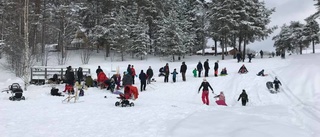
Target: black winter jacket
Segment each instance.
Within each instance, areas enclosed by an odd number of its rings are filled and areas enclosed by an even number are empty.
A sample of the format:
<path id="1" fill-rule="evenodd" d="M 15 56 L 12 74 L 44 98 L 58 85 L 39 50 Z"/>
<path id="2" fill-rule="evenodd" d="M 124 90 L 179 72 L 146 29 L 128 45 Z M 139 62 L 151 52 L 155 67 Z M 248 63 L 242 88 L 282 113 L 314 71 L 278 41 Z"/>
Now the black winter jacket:
<path id="1" fill-rule="evenodd" d="M 209 88 L 213 91 L 213 89 L 209 83 L 210 82 L 208 82 L 206 81 L 202 82 L 200 87 L 199 88 L 198 93 L 203 86 L 203 90 L 207 90 L 208 92 Z"/>
<path id="2" fill-rule="evenodd" d="M 180 68 L 180 73 L 186 73 L 187 67 L 184 63 L 183 63 Z"/>

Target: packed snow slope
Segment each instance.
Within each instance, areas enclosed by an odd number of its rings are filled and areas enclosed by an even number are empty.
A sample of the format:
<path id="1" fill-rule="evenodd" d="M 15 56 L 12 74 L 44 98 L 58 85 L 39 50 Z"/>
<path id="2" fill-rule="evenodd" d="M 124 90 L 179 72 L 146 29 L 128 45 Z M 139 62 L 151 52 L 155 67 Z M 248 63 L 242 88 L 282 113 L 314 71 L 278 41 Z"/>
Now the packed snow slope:
<path id="1" fill-rule="evenodd" d="M 136 60 L 132 59 L 121 62 L 116 58 L 103 60 L 99 54 L 92 57 L 89 65 L 81 65 L 80 58 L 75 56 L 68 62 L 74 62 L 61 67 L 71 66 L 76 67 L 91 68 L 92 76 L 96 77 L 95 71 L 98 65 L 110 76 L 118 66 L 121 72 L 125 71 L 128 64 L 133 64 L 138 75 L 142 69 L 146 71 L 150 65 L 157 76 L 159 68 L 169 63 L 171 73 L 175 67 L 179 71 L 181 62 L 185 61 L 188 67 L 187 74 L 187 81 L 183 82 L 179 73 L 176 83 L 172 83 L 172 76 L 169 77 L 169 83 L 163 83 L 163 77 L 155 76 L 156 82 L 147 85 L 147 91 L 141 92 L 138 99 L 134 101 L 135 107 L 114 107 L 118 96 L 104 89 L 92 88 L 85 90 L 85 96 L 81 97 L 76 103 L 62 103 L 63 97 L 56 97 L 50 96 L 50 90 L 52 86 L 58 87 L 62 92 L 64 85 L 44 85 L 40 86 L 34 85 L 29 86 L 27 91 L 24 91 L 25 101 L 8 101 L 10 94 L 0 93 L 0 132 L 2 137 L 44 137 L 68 137 L 72 136 L 79 137 L 87 137 L 91 136 L 102 137 L 192 137 L 196 136 L 207 137 L 285 137 L 320 137 L 320 130 L 320 70 L 320 53 L 316 54 L 292 55 L 282 59 L 280 57 L 270 58 L 255 57 L 251 62 L 238 63 L 229 57 L 225 60 L 219 60 L 219 73 L 222 68 L 226 67 L 230 75 L 213 77 L 213 66 L 215 61 L 221 58 L 220 56 L 187 56 L 180 61 L 171 62 L 166 58 L 149 58 L 145 60 Z M 203 78 L 193 77 L 192 71 L 200 60 L 202 63 L 209 58 L 210 70 L 208 80 L 212 86 L 215 94 L 210 93 L 210 106 L 203 105 L 201 98 L 201 91 L 198 95 L 198 90 Z M 4 89 L 14 82 L 23 84 L 21 79 L 17 78 L 9 72 L 1 70 L 0 88 Z M 282 83 L 279 94 L 271 94 L 266 87 L 265 83 L 272 80 L 277 76 Z M 224 90 L 227 106 L 216 106 L 213 96 Z M 241 106 L 241 101 L 236 101 L 243 88 L 248 92 L 249 100 L 248 106 Z M 244 63 L 250 73 L 244 74 L 237 74 L 238 70 Z M 265 77 L 255 76 L 262 68 L 269 75 Z M 140 82 L 136 76 L 135 84 L 140 90 Z M 57 67 L 55 61 L 51 59 L 51 65 Z"/>

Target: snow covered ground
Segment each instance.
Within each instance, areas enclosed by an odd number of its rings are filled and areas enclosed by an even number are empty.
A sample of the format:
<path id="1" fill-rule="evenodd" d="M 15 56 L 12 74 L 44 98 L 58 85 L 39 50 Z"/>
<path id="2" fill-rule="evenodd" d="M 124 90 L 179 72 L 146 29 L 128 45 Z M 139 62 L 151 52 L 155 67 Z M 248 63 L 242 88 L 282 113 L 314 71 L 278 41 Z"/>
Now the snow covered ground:
<path id="1" fill-rule="evenodd" d="M 20 136 L 29 137 L 62 137 L 66 136 L 83 137 L 88 137 L 92 136 L 101 137 L 190 137 L 198 136 L 205 137 L 286 137 L 320 137 L 320 71 L 320 53 L 315 54 L 295 55 L 287 56 L 285 60 L 279 57 L 271 58 L 254 58 L 251 63 L 238 63 L 233 59 L 219 60 L 219 71 L 226 66 L 229 74 L 228 76 L 213 77 L 213 66 L 215 61 L 221 58 L 212 56 L 187 56 L 179 62 L 171 62 L 164 58 L 149 58 L 145 60 L 135 60 L 131 59 L 124 62 L 106 60 L 96 57 L 92 57 L 89 65 L 81 65 L 79 58 L 73 58 L 67 66 L 91 68 L 93 73 L 99 64 L 109 77 L 118 66 L 121 72 L 125 71 L 128 64 L 133 64 L 138 75 L 143 68 L 144 72 L 151 65 L 156 76 L 159 68 L 169 63 L 171 73 L 174 68 L 180 69 L 181 62 L 185 61 L 188 67 L 187 74 L 187 82 L 182 82 L 180 73 L 176 83 L 171 83 L 171 76 L 168 83 L 163 83 L 163 77 L 156 77 L 157 82 L 147 85 L 147 91 L 141 92 L 138 99 L 134 102 L 136 106 L 123 108 L 114 106 L 118 96 L 97 88 L 90 88 L 85 91 L 85 96 L 81 97 L 77 103 L 62 104 L 63 97 L 56 97 L 50 96 L 51 85 L 36 86 L 32 84 L 24 94 L 26 101 L 8 101 L 9 93 L 0 93 L 0 137 L 16 137 Z M 203 63 L 208 58 L 211 69 L 208 79 L 216 94 L 224 90 L 227 106 L 217 106 L 211 92 L 209 96 L 210 106 L 202 105 L 201 94 L 196 93 L 203 79 L 193 77 L 192 72 L 199 60 Z M 3 70 L 1 70 L 0 88 L 4 89 L 14 82 L 22 84 L 22 80 Z M 282 83 L 281 90 L 279 94 L 270 94 L 265 85 L 266 81 L 272 81 L 276 75 Z M 243 88 L 247 91 L 249 98 L 249 104 L 243 108 L 237 99 Z M 246 65 L 249 73 L 240 75 L 236 73 L 242 64 Z M 255 75 L 262 69 L 270 76 L 264 77 L 259 77 Z M 64 85 L 59 85 L 60 92 L 64 89 Z M 140 87 L 138 77 L 135 86 Z M 55 65 L 54 59 L 50 62 Z"/>

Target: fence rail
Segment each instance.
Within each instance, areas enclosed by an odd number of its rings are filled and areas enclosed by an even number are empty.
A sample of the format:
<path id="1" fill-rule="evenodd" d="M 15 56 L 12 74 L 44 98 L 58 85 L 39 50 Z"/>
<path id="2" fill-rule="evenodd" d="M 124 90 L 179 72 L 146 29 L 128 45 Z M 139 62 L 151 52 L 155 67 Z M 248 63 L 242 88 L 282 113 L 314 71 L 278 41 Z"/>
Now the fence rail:
<path id="1" fill-rule="evenodd" d="M 32 67 L 31 70 L 31 79 L 30 84 L 36 84 L 41 85 L 45 84 L 45 83 L 48 79 L 53 77 L 54 74 L 57 74 L 58 76 L 58 78 L 63 79 L 64 77 L 65 71 L 68 69 L 64 68 L 60 68 L 48 67 L 38 66 L 40 67 Z M 82 70 L 84 75 L 92 73 L 91 72 L 89 68 L 88 68 L 82 68 Z M 77 72 L 78 68 L 73 68 L 74 73 L 75 71 L 75 77 Z"/>

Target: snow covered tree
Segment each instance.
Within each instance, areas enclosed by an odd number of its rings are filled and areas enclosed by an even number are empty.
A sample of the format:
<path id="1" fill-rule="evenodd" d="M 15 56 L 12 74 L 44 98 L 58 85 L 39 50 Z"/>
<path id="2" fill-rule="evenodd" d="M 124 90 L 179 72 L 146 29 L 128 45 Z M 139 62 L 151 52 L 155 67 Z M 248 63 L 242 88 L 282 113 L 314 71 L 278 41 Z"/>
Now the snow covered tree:
<path id="1" fill-rule="evenodd" d="M 280 32 L 271 39 L 274 40 L 274 47 L 275 47 L 277 52 L 282 53 L 286 51 L 291 51 L 293 48 L 291 42 L 291 33 L 292 33 L 290 28 L 285 23 L 281 28 Z"/>
<path id="2" fill-rule="evenodd" d="M 319 44 L 320 43 L 319 38 L 319 32 L 320 30 L 318 22 L 314 20 L 307 20 L 307 24 L 306 24 L 304 32 L 306 33 L 304 35 L 308 37 L 312 44 L 313 53 L 315 53 L 315 44 Z"/>

